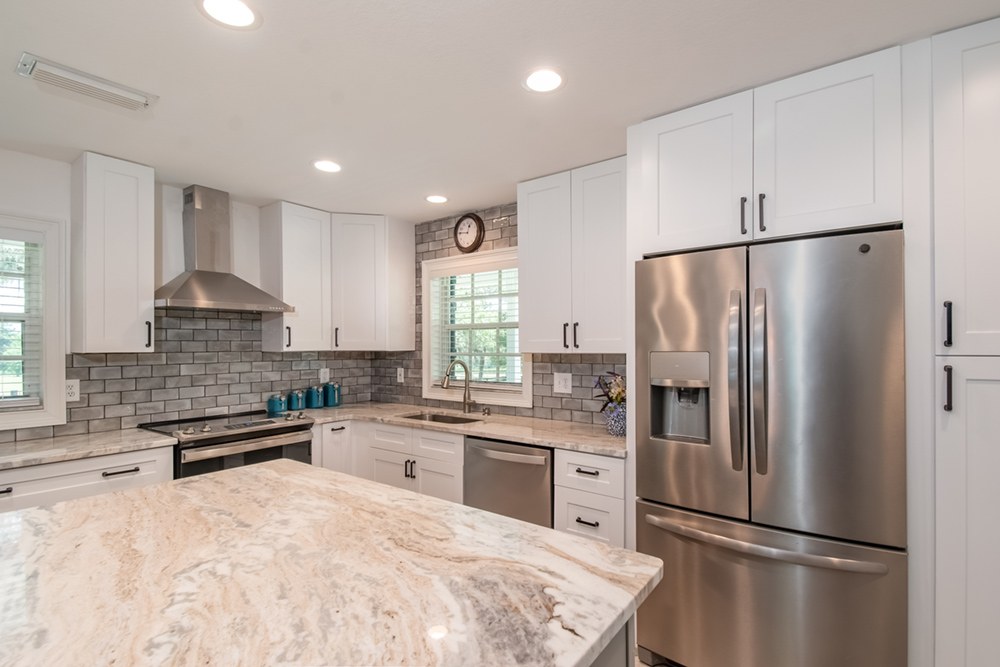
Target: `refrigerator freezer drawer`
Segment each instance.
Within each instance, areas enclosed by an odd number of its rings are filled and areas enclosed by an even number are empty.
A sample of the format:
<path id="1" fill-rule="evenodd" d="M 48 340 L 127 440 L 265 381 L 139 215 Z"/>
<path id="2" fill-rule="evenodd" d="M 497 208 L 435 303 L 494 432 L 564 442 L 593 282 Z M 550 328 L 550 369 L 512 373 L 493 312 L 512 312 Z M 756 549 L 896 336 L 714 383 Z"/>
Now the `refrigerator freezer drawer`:
<path id="1" fill-rule="evenodd" d="M 907 562 L 905 553 L 809 537 L 706 516 L 637 501 L 637 550 L 664 560 L 664 579 L 638 610 L 638 645 L 686 667 L 713 667 L 733 665 L 749 667 L 907 667 Z"/>

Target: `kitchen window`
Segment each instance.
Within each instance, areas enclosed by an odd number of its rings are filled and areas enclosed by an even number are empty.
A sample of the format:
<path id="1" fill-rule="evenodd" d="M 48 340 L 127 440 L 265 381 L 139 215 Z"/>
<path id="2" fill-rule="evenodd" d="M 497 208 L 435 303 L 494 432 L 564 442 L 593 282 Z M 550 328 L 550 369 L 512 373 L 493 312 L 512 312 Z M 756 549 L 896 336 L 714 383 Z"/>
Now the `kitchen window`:
<path id="1" fill-rule="evenodd" d="M 31 427 L 65 423 L 64 358 L 63 312 L 61 291 L 63 258 L 59 241 L 62 232 L 59 223 L 0 215 L 0 429 Z"/>
<path id="2" fill-rule="evenodd" d="M 517 250 L 513 248 L 422 262 L 424 338 L 423 342 L 424 364 L 423 397 L 432 399 L 461 401 L 464 390 L 465 370 L 457 364 L 452 371 L 452 384 L 448 390 L 441 387 L 444 375 L 451 361 L 458 360 L 468 365 L 473 398 L 480 403 L 531 407 L 530 355 L 521 354 L 519 347 Z"/>

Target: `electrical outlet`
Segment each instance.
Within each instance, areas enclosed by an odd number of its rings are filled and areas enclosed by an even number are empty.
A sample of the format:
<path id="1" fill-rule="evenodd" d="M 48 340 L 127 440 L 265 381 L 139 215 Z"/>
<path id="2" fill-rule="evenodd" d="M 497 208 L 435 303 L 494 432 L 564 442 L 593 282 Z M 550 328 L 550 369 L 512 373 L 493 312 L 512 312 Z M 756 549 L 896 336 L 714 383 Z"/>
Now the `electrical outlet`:
<path id="1" fill-rule="evenodd" d="M 70 379 L 66 381 L 66 402 L 75 402 L 80 400 L 80 379 Z"/>
<path id="2" fill-rule="evenodd" d="M 572 394 L 572 373 L 554 373 L 554 382 L 553 393 L 564 394 Z"/>
<path id="3" fill-rule="evenodd" d="M 319 380 L 321 383 L 325 383 L 329 382 L 330 378 L 330 368 L 320 368 L 319 371 Z"/>
<path id="4" fill-rule="evenodd" d="M 405 375 L 404 374 L 404 368 L 397 368 L 396 377 L 397 384 L 398 383 L 403 383 Z"/>

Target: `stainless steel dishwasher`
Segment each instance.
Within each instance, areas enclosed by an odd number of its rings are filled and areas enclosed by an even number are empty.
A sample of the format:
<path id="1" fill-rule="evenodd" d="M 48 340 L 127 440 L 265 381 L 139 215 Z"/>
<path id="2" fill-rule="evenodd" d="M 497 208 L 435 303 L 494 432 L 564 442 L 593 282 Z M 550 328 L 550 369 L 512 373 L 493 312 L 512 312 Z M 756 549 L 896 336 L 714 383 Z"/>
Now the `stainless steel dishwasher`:
<path id="1" fill-rule="evenodd" d="M 552 451 L 544 448 L 466 437 L 465 442 L 464 481 L 464 504 L 470 506 L 546 527 L 552 528 Z"/>

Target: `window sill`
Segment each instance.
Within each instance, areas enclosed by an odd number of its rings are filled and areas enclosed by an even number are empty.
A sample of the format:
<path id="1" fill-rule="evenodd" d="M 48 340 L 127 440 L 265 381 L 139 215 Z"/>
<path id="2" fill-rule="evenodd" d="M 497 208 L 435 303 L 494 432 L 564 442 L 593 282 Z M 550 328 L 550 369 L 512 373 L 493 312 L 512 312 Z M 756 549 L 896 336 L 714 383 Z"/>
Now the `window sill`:
<path id="1" fill-rule="evenodd" d="M 518 407 L 532 407 L 532 396 L 531 385 L 525 385 L 523 392 L 478 390 L 473 387 L 470 392 L 472 399 L 482 405 L 492 405 Z M 450 401 L 462 403 L 464 394 L 464 388 L 458 389 L 443 389 L 438 386 L 423 389 L 422 398 L 434 400 Z"/>

